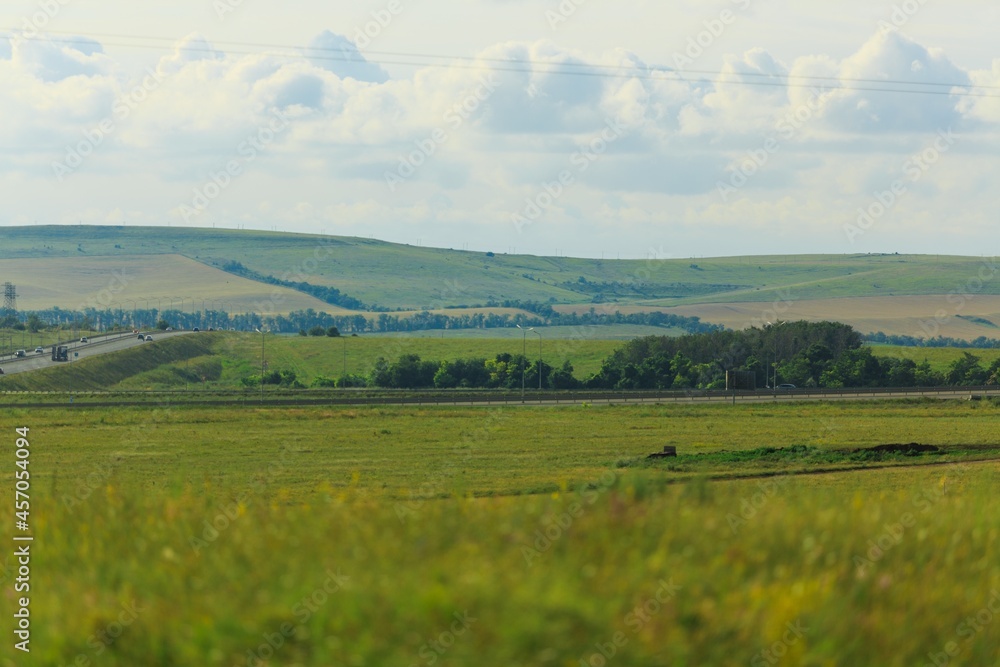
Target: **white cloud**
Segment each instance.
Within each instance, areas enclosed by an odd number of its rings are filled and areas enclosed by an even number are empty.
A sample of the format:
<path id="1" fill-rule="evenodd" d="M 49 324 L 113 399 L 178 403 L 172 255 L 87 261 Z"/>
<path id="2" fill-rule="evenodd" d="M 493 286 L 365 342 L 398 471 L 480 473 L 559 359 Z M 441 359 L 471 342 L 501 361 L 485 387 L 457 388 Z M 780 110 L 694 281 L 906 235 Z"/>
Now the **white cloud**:
<path id="1" fill-rule="evenodd" d="M 402 234 L 419 225 L 467 225 L 496 240 L 511 236 L 510 215 L 562 170 L 573 169 L 572 157 L 614 119 L 627 129 L 565 191 L 520 242 L 559 247 L 558 237 L 576 226 L 596 230 L 608 225 L 670 219 L 707 230 L 772 229 L 808 244 L 811 229 L 835 230 L 875 190 L 895 178 L 902 160 L 942 127 L 991 134 L 1000 120 L 999 100 L 857 90 L 899 87 L 893 81 L 1000 86 L 1000 59 L 987 70 L 965 72 L 942 52 L 894 32 L 876 35 L 844 58 L 815 53 L 784 59 L 760 47 L 724 57 L 719 76 L 683 79 L 653 66 L 628 48 L 593 53 L 548 39 L 497 43 L 466 60 L 389 75 L 343 36 L 324 29 L 299 53 L 250 54 L 230 52 L 196 33 L 185 38 L 155 64 L 158 84 L 138 101 L 61 191 L 69 196 L 43 198 L 52 218 L 101 220 L 121 209 L 136 219 L 154 220 L 170 214 L 211 172 L 238 154 L 238 146 L 280 111 L 292 121 L 196 223 L 239 221 L 266 226 L 282 220 L 294 228 L 321 221 Z M 138 84 L 126 63 L 110 57 L 96 41 L 24 40 L 5 50 L 0 39 L 0 142 L 20 151 L 6 163 L 42 192 L 53 186 L 49 165 L 106 117 Z M 780 139 L 780 147 L 729 202 L 718 199 L 717 183 L 770 137 Z M 983 147 L 972 140 L 956 148 L 947 165 L 927 176 L 923 211 L 929 211 L 968 174 L 958 156 Z M 389 192 L 384 175 L 438 133 L 445 133 L 404 185 Z M 808 114 L 788 137 L 779 131 L 781 120 L 807 108 Z M 969 208 L 988 199 L 986 183 L 963 191 Z M 103 187 L 118 178 L 118 192 Z M 121 202 L 121 189 L 136 190 Z"/>
<path id="2" fill-rule="evenodd" d="M 376 83 L 384 83 L 389 78 L 386 72 L 378 65 L 367 61 L 354 43 L 344 36 L 335 34 L 327 29 L 313 39 L 304 53 L 314 65 L 331 72 L 341 78 L 352 78 L 362 81 Z"/>
<path id="3" fill-rule="evenodd" d="M 949 83 L 964 87 L 969 84 L 968 74 L 957 67 L 940 50 L 926 48 L 896 31 L 888 31 L 874 36 L 856 53 L 841 63 L 838 73 L 844 89 L 826 99 L 826 117 L 835 127 L 846 131 L 891 133 L 934 130 L 958 124 L 962 119 L 956 98 L 946 94 L 911 94 L 887 91 L 918 90 L 948 93 L 952 88 L 935 84 Z"/>

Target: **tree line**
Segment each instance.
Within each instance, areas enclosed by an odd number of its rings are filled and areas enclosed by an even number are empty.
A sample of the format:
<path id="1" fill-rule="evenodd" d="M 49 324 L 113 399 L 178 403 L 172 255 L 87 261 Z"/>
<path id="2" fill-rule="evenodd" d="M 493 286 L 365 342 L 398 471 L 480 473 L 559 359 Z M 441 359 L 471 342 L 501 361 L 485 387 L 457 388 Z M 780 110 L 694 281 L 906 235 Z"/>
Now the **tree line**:
<path id="1" fill-rule="evenodd" d="M 740 331 L 719 331 L 675 337 L 652 336 L 635 339 L 623 345 L 603 361 L 600 370 L 585 379 L 576 378 L 569 360 L 557 368 L 540 361 L 506 353 L 490 358 L 476 358 L 447 361 L 425 360 L 411 353 L 392 360 L 380 357 L 366 375 L 317 379 L 313 386 L 368 387 L 401 389 L 452 388 L 517 389 L 521 387 L 556 390 L 577 389 L 604 390 L 649 390 L 726 389 L 726 371 L 739 371 L 752 374 L 759 389 L 784 384 L 821 388 L 978 386 L 1000 384 L 1000 359 L 985 367 L 979 358 L 967 351 L 944 371 L 933 370 L 928 362 L 875 356 L 871 347 L 863 346 L 863 337 L 848 325 L 830 322 L 788 322 Z"/>
<path id="2" fill-rule="evenodd" d="M 44 327 L 59 326 L 81 329 L 149 328 L 162 320 L 179 329 L 206 328 L 249 330 L 263 327 L 274 333 L 295 333 L 320 327 L 327 330 L 333 327 L 346 334 L 387 333 L 405 333 L 433 330 L 486 329 L 514 328 L 517 324 L 526 327 L 563 326 L 601 326 L 619 324 L 635 324 L 677 329 L 694 333 L 723 329 L 720 325 L 704 323 L 698 318 L 654 312 L 629 314 L 597 312 L 593 309 L 584 313 L 556 313 L 551 306 L 531 305 L 543 314 L 528 313 L 434 313 L 423 311 L 408 316 L 382 312 L 372 318 L 364 314 L 336 315 L 310 309 L 295 311 L 287 315 L 262 316 L 256 313 L 232 314 L 222 310 L 207 309 L 186 313 L 176 309 L 114 307 L 76 311 L 57 308 L 8 316 L 9 325 L 15 328 L 25 326 L 22 316 Z M 493 306 L 511 308 L 520 306 Z"/>

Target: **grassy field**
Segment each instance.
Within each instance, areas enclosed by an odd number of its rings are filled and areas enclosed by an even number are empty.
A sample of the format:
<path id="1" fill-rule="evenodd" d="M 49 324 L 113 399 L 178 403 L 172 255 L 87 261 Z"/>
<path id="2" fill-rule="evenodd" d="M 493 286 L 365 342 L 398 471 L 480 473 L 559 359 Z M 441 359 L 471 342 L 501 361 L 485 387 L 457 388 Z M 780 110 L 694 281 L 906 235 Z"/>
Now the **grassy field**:
<path id="1" fill-rule="evenodd" d="M 697 316 L 703 320 L 739 330 L 751 324 L 760 326 L 765 322 L 775 320 L 839 321 L 850 325 L 862 333 L 882 332 L 889 334 L 923 337 L 941 335 L 968 340 L 980 337 L 1000 338 L 1000 297 L 986 294 L 950 298 L 944 295 L 831 298 L 803 299 L 795 289 L 790 288 L 776 299 L 735 303 L 708 303 L 658 308 L 662 311 L 683 316 Z M 619 308 L 622 313 L 641 312 L 654 309 L 645 305 L 626 305 Z M 589 306 L 559 306 L 559 310 L 570 312 L 584 312 Z M 941 320 L 935 318 L 941 312 Z"/>
<path id="2" fill-rule="evenodd" d="M 207 389 L 242 387 L 240 379 L 260 372 L 261 338 L 259 334 L 220 332 L 203 332 L 195 336 L 184 336 L 109 355 L 86 359 L 64 366 L 0 379 L 0 390 L 82 390 L 173 388 L 194 386 Z M 346 367 L 346 372 L 366 374 L 380 355 L 393 360 L 404 354 L 418 354 L 424 359 L 441 361 L 462 358 L 491 358 L 503 352 L 520 354 L 524 343 L 518 338 L 405 338 L 371 336 L 334 338 L 324 337 L 268 336 L 263 340 L 265 356 L 271 370 L 294 370 L 301 381 L 308 386 L 315 377 L 340 377 Z M 559 366 L 567 359 L 573 364 L 578 377 L 584 377 L 599 369 L 601 361 L 620 345 L 621 341 L 587 338 L 577 339 L 542 340 L 542 357 L 547 363 Z M 538 357 L 538 338 L 527 341 L 527 356 L 533 360 Z M 594 331 L 586 328 L 583 334 Z"/>
<path id="3" fill-rule="evenodd" d="M 736 464 L 744 473 L 829 466 L 822 458 L 792 457 L 775 462 L 766 460 L 728 461 L 706 455 L 768 447 L 806 446 L 828 451 L 899 442 L 916 442 L 954 448 L 950 453 L 925 459 L 939 461 L 961 460 L 989 454 L 988 447 L 997 446 L 995 425 L 1000 409 L 995 403 L 917 402 L 859 406 L 846 404 L 769 404 L 758 406 L 569 406 L 562 408 L 413 408 L 299 409 L 165 408 L 151 413 L 146 409 L 68 411 L 45 428 L 37 455 L 41 470 L 57 470 L 69 480 L 82 479 L 95 463 L 124 448 L 123 435 L 137 439 L 118 465 L 124 481 L 144 486 L 179 479 L 222 485 L 248 486 L 270 458 L 286 452 L 291 458 L 273 482 L 297 501 L 307 501 L 321 483 L 340 489 L 352 488 L 379 496 L 402 497 L 436 479 L 438 494 L 502 495 L 580 487 L 611 467 L 629 468 L 639 475 L 659 476 L 663 465 L 681 466 L 678 476 L 729 473 Z M 675 462 L 646 464 L 644 456 L 674 444 L 681 455 Z M 29 413 L 13 408 L 15 418 L 32 420 Z M 843 461 L 836 464 L 850 466 L 867 461 Z M 447 484 L 435 477 L 448 470 Z"/>
<path id="4" fill-rule="evenodd" d="M 13 445 L 15 425 L 32 427 L 32 663 L 3 652 L 0 664 L 151 666 L 534 665 L 924 665 L 943 653 L 954 664 L 999 665 L 995 613 L 1000 610 L 1000 566 L 990 556 L 1000 545 L 1000 519 L 992 506 L 1000 465 L 975 459 L 995 456 L 997 405 L 918 402 L 855 405 L 574 408 L 507 410 L 214 410 L 202 409 L 8 410 L 2 418 L 4 435 Z M 911 440 L 942 445 L 983 445 L 978 449 L 863 463 L 890 467 L 817 475 L 709 481 L 707 475 L 760 473 L 752 450 L 771 444 L 808 445 L 821 452 Z M 687 473 L 641 458 L 664 443 L 678 444 Z M 4 555 L 1 590 L 11 598 L 16 562 Z M 769 470 L 777 474 L 830 463 L 799 459 Z M 13 535 L 12 512 L 0 513 L 0 532 Z M 0 626 L 10 642 L 12 617 L 5 613 Z"/>
<path id="5" fill-rule="evenodd" d="M 568 340 L 625 341 L 644 336 L 685 336 L 688 332 L 679 329 L 644 325 L 584 325 L 582 326 L 551 326 L 539 328 L 544 341 L 556 341 L 557 346 Z M 367 338 L 428 338 L 451 339 L 522 339 L 522 331 L 513 326 L 509 328 L 478 329 L 430 330 L 411 332 L 376 334 L 366 334 Z M 533 340 L 537 350 L 537 337 L 529 332 L 529 345 Z"/>
<path id="6" fill-rule="evenodd" d="M 80 262 L 93 280 L 80 282 L 84 290 L 101 289 L 125 263 L 175 256 L 151 284 L 142 274 L 119 294 L 123 298 L 142 299 L 161 294 L 164 285 L 182 284 L 185 290 L 167 295 L 246 301 L 245 281 L 212 273 L 212 295 L 203 295 L 204 281 L 193 279 L 204 269 L 193 264 L 216 268 L 235 260 L 260 273 L 274 275 L 292 274 L 315 285 L 331 285 L 365 303 L 419 310 L 513 299 L 571 304 L 591 304 L 599 294 L 606 300 L 660 306 L 708 303 L 758 302 L 913 295 L 945 295 L 958 289 L 971 294 L 1000 294 L 993 261 L 973 257 L 868 255 L 747 257 L 694 259 L 605 260 L 497 254 L 416 247 L 365 239 L 262 232 L 181 228 L 37 226 L 8 228 L 0 260 L 31 260 L 32 270 L 44 272 L 57 291 L 74 287 L 58 279 Z M 49 292 L 24 283 L 25 297 L 66 307 L 69 294 Z M 264 300 L 273 288 L 261 286 L 260 298 Z"/>
<path id="7" fill-rule="evenodd" d="M 258 312 L 260 303 L 269 303 L 271 312 L 282 313 L 310 308 L 338 315 L 347 311 L 292 289 L 267 285 L 230 274 L 180 254 L 136 255 L 34 259 L 0 259 L 0 275 L 17 276 L 18 304 L 22 310 L 39 310 L 56 306 L 70 310 L 81 310 L 88 307 L 121 309 L 127 312 L 133 309 L 182 309 L 186 312 L 209 310 L 224 310 L 231 313 Z"/>
<path id="8" fill-rule="evenodd" d="M 943 371 L 948 369 L 951 363 L 961 358 L 966 353 L 979 357 L 982 365 L 988 366 L 1000 356 L 1000 350 L 994 349 L 928 348 L 918 348 L 894 346 L 885 346 L 879 345 L 872 348 L 874 353 L 879 356 L 913 360 L 919 364 L 926 360 L 934 370 Z"/>
<path id="9" fill-rule="evenodd" d="M 68 365 L 15 376 L 0 377 L 0 390 L 82 391 L 197 388 L 209 390 L 242 388 L 241 379 L 259 373 L 262 341 L 259 334 L 224 332 L 203 332 L 197 336 L 170 339 L 123 352 L 78 361 Z M 451 335 L 436 337 L 376 335 L 338 338 L 289 336 L 267 336 L 264 342 L 264 355 L 271 370 L 292 370 L 306 387 L 317 377 L 336 378 L 346 373 L 367 374 L 380 356 L 393 360 L 404 354 L 418 354 L 421 358 L 438 361 L 465 358 L 492 358 L 501 353 L 520 354 L 523 348 L 532 361 L 538 356 L 538 337 L 532 336 L 526 342 L 504 330 L 505 338 Z M 606 327 L 561 328 L 543 329 L 542 358 L 547 363 L 558 367 L 568 360 L 581 380 L 598 371 L 603 360 L 622 344 L 621 340 L 605 339 Z M 954 348 L 909 348 L 894 346 L 874 346 L 876 355 L 912 359 L 918 363 L 926 359 L 934 369 L 944 371 L 967 350 Z M 968 350 L 987 365 L 1000 356 L 1000 350 Z"/>

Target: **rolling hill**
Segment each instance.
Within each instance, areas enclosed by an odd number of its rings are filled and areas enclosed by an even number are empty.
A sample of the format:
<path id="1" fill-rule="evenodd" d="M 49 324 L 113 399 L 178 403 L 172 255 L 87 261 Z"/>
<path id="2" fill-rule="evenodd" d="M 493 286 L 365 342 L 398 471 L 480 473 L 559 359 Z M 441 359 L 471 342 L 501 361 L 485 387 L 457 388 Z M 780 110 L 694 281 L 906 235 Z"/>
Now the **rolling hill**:
<path id="1" fill-rule="evenodd" d="M 76 308 L 114 285 L 116 271 L 132 279 L 112 295 L 116 302 L 169 302 L 190 311 L 219 306 L 232 312 L 252 311 L 265 302 L 278 314 L 310 308 L 335 314 L 384 309 L 405 311 L 513 307 L 529 302 L 553 303 L 560 310 L 615 312 L 661 311 L 689 315 L 734 327 L 771 318 L 838 319 L 862 330 L 915 335 L 925 323 L 927 331 L 963 338 L 1000 336 L 1000 282 L 994 260 L 973 257 L 880 255 L 820 255 L 689 259 L 603 260 L 474 252 L 418 247 L 357 238 L 256 231 L 162 227 L 96 226 L 0 227 L 0 280 L 17 284 L 21 309 Z"/>

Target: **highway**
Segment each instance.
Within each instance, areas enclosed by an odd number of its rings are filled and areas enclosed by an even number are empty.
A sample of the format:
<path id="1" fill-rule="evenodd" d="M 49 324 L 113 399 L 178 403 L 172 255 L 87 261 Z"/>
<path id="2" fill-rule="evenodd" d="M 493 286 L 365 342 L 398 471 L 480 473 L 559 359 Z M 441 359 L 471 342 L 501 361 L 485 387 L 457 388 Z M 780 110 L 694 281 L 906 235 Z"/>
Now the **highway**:
<path id="1" fill-rule="evenodd" d="M 223 390 L 203 393 L 199 390 L 115 392 L 114 402 L 103 402 L 99 392 L 88 392 L 91 400 L 76 402 L 77 407 L 104 405 L 148 405 L 163 402 L 173 405 L 233 405 L 296 406 L 319 405 L 399 405 L 475 407 L 529 407 L 583 404 L 601 405 L 628 404 L 705 404 L 709 403 L 750 404 L 781 402 L 852 401 L 926 398 L 944 400 L 964 400 L 1000 397 L 1000 387 L 819 389 L 799 389 L 786 391 L 728 392 L 716 390 L 609 392 L 528 392 L 523 401 L 518 394 L 492 391 L 455 392 L 444 390 L 389 391 L 325 390 L 276 391 L 268 387 L 262 401 L 257 391 Z M 76 340 L 66 344 L 69 348 L 70 362 L 51 362 L 51 346 L 47 346 L 43 355 L 30 351 L 24 359 L 8 358 L 0 360 L 0 368 L 8 375 L 73 363 L 77 360 L 143 345 L 149 345 L 166 338 L 195 333 L 190 331 L 154 331 L 142 331 L 153 336 L 154 342 L 140 341 L 135 333 L 117 333 L 90 337 L 86 344 Z M 54 401 L 51 392 L 14 392 L 22 396 L 29 395 L 37 396 L 38 402 L 18 402 L 9 404 L 39 407 L 65 405 L 61 400 Z"/>
<path id="2" fill-rule="evenodd" d="M 0 361 L 0 366 L 6 376 L 49 367 L 63 365 L 85 358 L 122 350 L 141 345 L 152 343 L 138 340 L 138 335 L 130 332 L 126 334 L 120 333 L 108 334 L 90 337 L 88 343 L 81 343 L 79 338 L 70 343 L 63 342 L 69 349 L 69 362 L 52 362 L 51 357 L 51 345 L 45 347 L 45 352 L 40 355 L 29 349 L 25 358 L 6 357 Z M 188 331 L 163 332 L 154 330 L 142 332 L 152 336 L 155 341 L 174 336 L 192 333 Z"/>
<path id="3" fill-rule="evenodd" d="M 388 393 L 347 390 L 276 390 L 269 388 L 262 398 L 255 390 L 226 390 L 204 391 L 195 389 L 183 390 L 121 391 L 107 392 L 107 399 L 98 391 L 74 392 L 11 392 L 10 397 L 17 395 L 19 399 L 7 405 L 21 407 L 72 407 L 77 408 L 117 406 L 235 406 L 258 407 L 332 406 L 419 406 L 508 408 L 577 405 L 734 404 L 733 396 L 718 392 L 609 394 L 576 392 L 550 393 L 540 396 L 526 396 L 523 402 L 518 395 L 486 392 L 475 395 L 456 395 L 447 391 L 420 391 Z M 736 397 L 735 404 L 759 404 L 779 402 L 860 401 L 909 399 L 958 400 L 983 399 L 1000 396 L 1000 388 L 979 388 L 820 390 L 778 393 L 743 394 Z M 72 401 L 74 393 L 81 400 Z"/>

